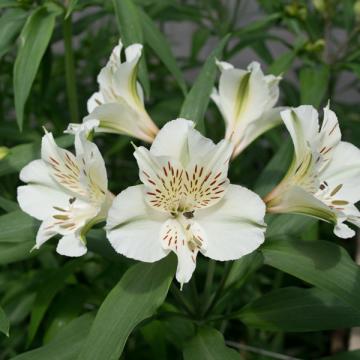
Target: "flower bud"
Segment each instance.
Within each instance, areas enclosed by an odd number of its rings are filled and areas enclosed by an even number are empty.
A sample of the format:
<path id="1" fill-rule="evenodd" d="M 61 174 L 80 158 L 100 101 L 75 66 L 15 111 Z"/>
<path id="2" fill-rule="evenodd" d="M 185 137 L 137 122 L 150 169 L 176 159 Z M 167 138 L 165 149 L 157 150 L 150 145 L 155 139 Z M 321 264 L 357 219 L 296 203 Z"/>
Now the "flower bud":
<path id="1" fill-rule="evenodd" d="M 5 147 L 6 146 L 1 146 L 0 149 L 0 160 L 4 159 L 8 154 L 9 152 L 9 148 Z"/>

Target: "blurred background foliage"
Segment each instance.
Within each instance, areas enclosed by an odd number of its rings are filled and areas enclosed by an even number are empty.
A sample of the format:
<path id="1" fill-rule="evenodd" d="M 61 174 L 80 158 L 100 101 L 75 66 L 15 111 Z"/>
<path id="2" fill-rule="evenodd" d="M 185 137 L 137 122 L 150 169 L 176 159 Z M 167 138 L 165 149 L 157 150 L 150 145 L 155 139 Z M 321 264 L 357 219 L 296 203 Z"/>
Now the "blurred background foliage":
<path id="1" fill-rule="evenodd" d="M 86 101 L 98 86 L 95 78 L 121 35 L 125 45 L 138 41 L 144 43 L 145 49 L 139 76 L 145 90 L 147 110 L 159 126 L 179 115 L 198 111 L 199 128 L 216 142 L 224 136 L 224 124 L 215 106 L 210 102 L 203 119 L 202 112 L 209 103 L 206 97 L 195 111 L 193 102 L 183 106 L 184 99 L 206 61 L 210 77 L 204 79 L 199 88 L 211 89 L 216 72 L 214 61 L 209 55 L 225 36 L 223 51 L 218 47 L 215 56 L 244 69 L 251 60 L 260 60 L 266 73 L 282 74 L 280 105 L 293 106 L 311 104 L 319 108 L 329 102 L 338 115 L 344 139 L 360 147 L 360 1 L 356 0 L 287 0 L 113 0 L 72 0 L 0 0 L 0 266 L 0 330 L 6 334 L 10 322 L 10 337 L 0 334 L 0 359 L 76 359 L 86 338 L 97 310 L 110 291 L 133 262 L 115 253 L 109 246 L 101 229 L 93 230 L 88 237 L 90 251 L 84 258 L 73 260 L 56 255 L 53 240 L 43 246 L 40 251 L 30 252 L 39 223 L 21 212 L 16 203 L 16 187 L 20 184 L 17 173 L 25 164 L 39 155 L 39 145 L 44 127 L 56 135 L 60 144 L 70 148 L 73 138 L 62 133 L 69 122 L 80 121 L 86 114 Z M 348 350 L 351 326 L 360 325 L 360 296 L 359 271 L 353 260 L 356 254 L 356 240 L 338 240 L 332 234 L 331 226 L 303 217 L 285 216 L 267 218 L 269 228 L 266 243 L 262 249 L 234 263 L 214 263 L 200 256 L 193 281 L 181 292 L 174 283 L 165 301 L 153 316 L 135 324 L 122 354 L 121 359 L 321 359 L 359 359 L 359 352 L 334 355 Z M 262 136 L 234 161 L 230 169 L 230 180 L 265 195 L 285 172 L 292 155 L 292 147 L 283 128 L 279 127 Z M 110 181 L 109 188 L 115 194 L 139 181 L 130 138 L 116 135 L 99 135 L 95 139 L 106 161 Z M 88 359 L 116 359 L 116 351 L 114 357 L 81 357 Z M 236 352 L 226 347 L 221 332 L 229 345 L 240 351 Z"/>

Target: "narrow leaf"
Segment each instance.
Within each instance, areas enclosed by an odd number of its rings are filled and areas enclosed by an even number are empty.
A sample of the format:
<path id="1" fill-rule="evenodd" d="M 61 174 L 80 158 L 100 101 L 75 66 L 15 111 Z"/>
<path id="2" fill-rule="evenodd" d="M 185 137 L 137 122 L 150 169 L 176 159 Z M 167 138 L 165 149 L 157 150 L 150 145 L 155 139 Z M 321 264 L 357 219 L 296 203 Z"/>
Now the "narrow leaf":
<path id="1" fill-rule="evenodd" d="M 143 320 L 151 316 L 164 301 L 174 274 L 175 268 L 175 262 L 173 256 L 167 256 L 166 258 L 158 262 L 150 264 L 146 263 L 140 263 L 134 266 L 127 271 L 119 282 L 111 291 L 101 306 L 98 312 L 82 352 L 77 360 L 114 360 L 119 358 L 122 352 L 128 337 L 134 328 Z"/>
<path id="2" fill-rule="evenodd" d="M 8 9 L 1 17 L 0 20 L 0 30 L 1 28 L 0 37 L 0 58 L 14 45 L 14 41 L 16 37 L 19 33 L 26 19 L 27 12 L 22 9 L 18 8 Z"/>
<path id="3" fill-rule="evenodd" d="M 78 0 L 70 0 L 68 3 L 67 9 L 65 17 L 65 20 L 71 15 L 75 8 L 78 2 Z"/>
<path id="4" fill-rule="evenodd" d="M 320 105 L 323 100 L 327 90 L 329 81 L 330 73 L 328 66 L 324 65 L 316 67 L 305 67 L 301 69 L 299 77 L 300 77 L 300 85 L 301 103 L 306 104 L 312 105 L 316 107 Z M 316 79 L 316 81 L 313 80 Z"/>
<path id="5" fill-rule="evenodd" d="M 230 36 L 227 34 L 209 56 L 196 80 L 191 89 L 186 97 L 181 109 L 180 117 L 194 121 L 199 129 L 204 129 L 204 116 L 210 100 L 210 96 L 214 85 L 217 72 L 216 59 L 220 59 L 223 50 Z"/>
<path id="6" fill-rule="evenodd" d="M 153 50 L 168 69 L 173 75 L 182 91 L 186 96 L 186 84 L 181 71 L 178 66 L 175 58 L 172 53 L 170 46 L 166 38 L 157 27 L 151 18 L 142 10 L 138 7 L 139 14 L 143 29 L 143 31 L 146 42 Z"/>
<path id="7" fill-rule="evenodd" d="M 19 208 L 18 204 L 14 201 L 8 199 L 2 196 L 0 196 L 0 208 L 1 208 L 7 212 L 9 212 L 14 211 L 19 209 Z"/>
<path id="8" fill-rule="evenodd" d="M 360 311 L 360 267 L 354 262 L 343 248 L 335 244 L 324 241 L 298 241 L 280 241 L 266 242 L 261 249 L 264 256 L 264 262 L 267 264 L 292 275 L 313 285 L 329 292 L 351 306 L 358 311 Z"/>
<path id="9" fill-rule="evenodd" d="M 47 47 L 53 31 L 55 23 L 55 18 L 58 12 L 50 11 L 44 6 L 34 11 L 28 19 L 20 35 L 20 47 L 16 59 L 14 67 L 14 90 L 16 115 L 19 128 L 22 129 L 23 123 L 24 107 L 41 61 Z"/>
<path id="10" fill-rule="evenodd" d="M 38 223 L 36 220 L 20 210 L 17 210 L 10 213 L 0 216 L 0 226 L 1 230 L 0 235 L 0 243 L 4 242 L 8 242 L 17 243 L 22 242 L 26 240 L 34 240 L 36 232 L 38 227 Z"/>
<path id="11" fill-rule="evenodd" d="M 308 289 L 290 287 L 276 290 L 262 296 L 242 309 L 239 315 L 239 319 L 249 326 L 265 330 L 296 332 L 318 331 L 342 328 L 347 328 L 360 325 L 360 312 L 355 312 L 352 307 L 342 302 L 332 294 L 316 288 Z"/>
<path id="12" fill-rule="evenodd" d="M 9 328 L 10 326 L 9 321 L 3 309 L 0 306 L 0 332 L 1 332 L 7 336 L 9 336 Z"/>
<path id="13" fill-rule="evenodd" d="M 13 360 L 47 360 L 51 359 L 62 360 L 74 360 L 79 353 L 88 334 L 93 318 L 92 314 L 86 314 L 73 320 L 58 333 L 51 342 L 39 348 L 21 354 L 13 358 Z"/>
<path id="14" fill-rule="evenodd" d="M 77 260 L 73 260 L 66 263 L 64 267 L 60 269 L 57 269 L 50 273 L 44 280 L 42 286 L 37 294 L 32 310 L 31 315 L 30 323 L 28 333 L 28 344 L 31 343 L 46 312 L 50 304 L 55 296 L 64 286 L 65 282 L 71 274 L 72 275 L 79 265 L 81 259 Z"/>
<path id="15" fill-rule="evenodd" d="M 113 0 L 115 11 L 119 26 L 122 40 L 125 46 L 128 46 L 134 43 L 144 44 L 144 38 L 142 30 L 142 26 L 137 8 L 132 0 Z M 150 94 L 150 86 L 146 62 L 145 58 L 144 49 L 143 54 L 140 60 L 139 65 L 139 78 L 142 85 L 147 96 L 151 95 Z"/>
<path id="16" fill-rule="evenodd" d="M 184 360 L 239 360 L 241 359 L 240 355 L 235 350 L 231 349 L 225 345 L 224 339 L 221 333 L 216 330 L 212 328 L 201 328 L 196 335 L 186 345 L 183 351 Z"/>
<path id="17" fill-rule="evenodd" d="M 27 241 L 15 243 L 0 243 L 0 265 L 4 265 L 23 260 L 28 258 L 34 256 L 34 253 L 30 253 L 30 251 L 34 245 L 34 240 L 27 240 Z"/>

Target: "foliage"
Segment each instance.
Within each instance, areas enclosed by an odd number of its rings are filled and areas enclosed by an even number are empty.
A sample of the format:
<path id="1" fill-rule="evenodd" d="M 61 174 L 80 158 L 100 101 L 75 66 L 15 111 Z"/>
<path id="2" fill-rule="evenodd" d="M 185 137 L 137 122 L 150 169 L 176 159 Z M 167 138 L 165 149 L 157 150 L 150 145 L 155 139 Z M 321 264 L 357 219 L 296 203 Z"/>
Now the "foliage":
<path id="1" fill-rule="evenodd" d="M 0 5 L 0 145 L 8 150 L 0 161 L 0 269 L 0 359 L 119 359 L 168 359 L 261 359 L 276 358 L 276 353 L 307 359 L 354 359 L 360 357 L 358 352 L 332 356 L 331 338 L 334 330 L 346 337 L 349 328 L 360 325 L 360 269 L 352 259 L 355 254 L 355 240 L 336 240 L 329 226 L 311 219 L 293 215 L 267 216 L 267 239 L 259 250 L 235 262 L 217 263 L 199 256 L 197 270 L 191 282 L 181 292 L 171 280 L 174 273 L 174 258 L 168 258 L 156 264 L 137 264 L 113 252 L 100 226 L 89 233 L 88 240 L 90 253 L 74 261 L 54 253 L 54 241 L 50 241 L 38 251 L 30 252 L 39 223 L 20 211 L 16 203 L 19 170 L 31 160 L 39 157 L 39 144 L 44 127 L 55 134 L 60 145 L 70 147 L 73 141 L 72 136 L 61 133 L 70 121 L 77 121 L 86 115 L 86 101 L 97 88 L 96 77 L 120 35 L 126 45 L 135 42 L 143 42 L 145 49 L 139 68 L 139 78 L 145 90 L 147 109 L 159 127 L 179 115 L 192 118 L 207 136 L 217 141 L 223 137 L 224 127 L 220 114 L 208 99 L 217 75 L 215 58 L 235 62 L 246 51 L 264 64 L 266 73 L 282 74 L 280 105 L 296 106 L 305 103 L 318 107 L 326 104 L 329 99 L 340 120 L 344 138 L 359 146 L 360 13 L 358 0 L 282 1 L 152 0 L 73 0 L 63 2 L 55 0 L 1 0 Z M 291 144 L 284 142 L 284 128 L 278 127 L 262 136 L 234 161 L 230 170 L 230 182 L 244 185 L 264 196 L 281 179 L 291 158 Z M 114 135 L 100 135 L 94 139 L 101 147 L 110 177 L 109 189 L 115 194 L 138 181 L 138 172 L 129 137 Z M 193 29 L 185 40 L 190 50 L 176 55 L 168 30 L 179 24 Z M 259 18 L 250 21 L 246 14 L 250 3 L 259 7 Z M 230 349 L 226 343 L 238 348 L 240 352 Z M 344 341 L 340 350 L 348 348 Z"/>

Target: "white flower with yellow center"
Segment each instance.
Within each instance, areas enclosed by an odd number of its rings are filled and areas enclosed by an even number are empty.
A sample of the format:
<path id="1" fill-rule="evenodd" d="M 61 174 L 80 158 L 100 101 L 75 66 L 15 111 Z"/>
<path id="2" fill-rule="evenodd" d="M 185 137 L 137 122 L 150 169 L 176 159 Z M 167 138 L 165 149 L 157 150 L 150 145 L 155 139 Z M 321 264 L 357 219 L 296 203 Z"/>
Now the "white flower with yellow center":
<path id="1" fill-rule="evenodd" d="M 221 261 L 237 259 L 255 250 L 264 240 L 264 232 L 266 227 L 264 222 L 265 206 L 263 202 L 256 194 L 245 188 L 238 185 L 231 185 L 227 177 L 229 160 L 232 152 L 232 146 L 226 139 L 216 145 L 193 128 L 195 123 L 182 119 L 177 119 L 166 124 L 161 130 L 149 150 L 143 147 L 136 148 L 134 155 L 138 161 L 140 178 L 143 185 L 129 187 L 116 197 L 109 212 L 107 223 L 107 236 L 116 251 L 128 257 L 147 262 L 155 262 L 166 256 L 171 251 L 175 252 L 178 258 L 176 278 L 182 284 L 189 281 L 196 266 L 196 258 L 199 251 L 205 256 Z"/>
<path id="2" fill-rule="evenodd" d="M 291 212 L 309 215 L 335 224 L 334 232 L 338 236 L 344 238 L 351 237 L 356 233 L 343 222 L 347 221 L 360 227 L 360 213 L 354 204 L 360 200 L 360 150 L 350 143 L 341 141 L 341 135 L 336 114 L 327 107 L 324 110 L 324 118 L 320 128 L 317 111 L 311 106 L 301 106 L 297 108 L 286 110 L 281 113 L 282 118 L 292 138 L 295 152 L 293 161 L 286 175 L 279 185 L 265 198 L 269 212 L 278 213 L 284 213 Z"/>
<path id="3" fill-rule="evenodd" d="M 233 157 L 235 157 L 247 147 L 248 145 L 265 132 L 281 122 L 280 111 L 284 108 L 274 108 L 279 96 L 279 82 L 282 78 L 271 75 L 264 75 L 260 67 L 260 63 L 252 62 L 246 70 L 234 68 L 231 64 L 224 62 L 217 62 L 221 73 L 218 89 L 214 89 L 211 97 L 216 104 L 224 119 L 226 124 L 226 131 L 225 138 L 230 140 L 234 146 Z"/>
<path id="4" fill-rule="evenodd" d="M 18 193 L 17 198 L 22 210 L 42 222 L 37 234 L 35 248 L 38 248 L 49 239 L 57 234 L 62 236 L 57 246 L 57 253 L 64 255 L 74 257 L 83 255 L 87 252 L 85 234 L 94 224 L 105 220 L 114 195 L 107 190 L 107 176 L 104 161 L 96 145 L 86 139 L 86 132 L 79 132 L 75 138 L 76 157 L 70 152 L 57 146 L 51 133 L 46 133 L 42 140 L 41 159 L 32 161 L 20 171 L 20 179 L 28 185 L 18 187 Z"/>
<path id="5" fill-rule="evenodd" d="M 98 77 L 99 91 L 93 94 L 89 100 L 87 106 L 89 115 L 84 118 L 85 123 L 91 120 L 99 120 L 99 126 L 94 130 L 98 132 L 117 133 L 134 137 L 150 143 L 151 143 L 159 130 L 152 120 L 145 109 L 144 105 L 143 92 L 141 85 L 137 81 L 137 72 L 138 64 L 142 51 L 142 45 L 138 44 L 132 44 L 124 50 L 125 61 L 121 62 L 121 53 L 123 50 L 123 46 L 121 42 L 114 48 L 107 64 L 100 72 Z M 67 132 L 75 132 L 79 127 L 71 123 Z"/>

